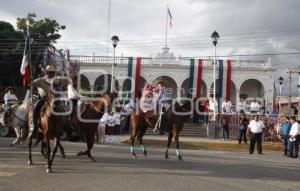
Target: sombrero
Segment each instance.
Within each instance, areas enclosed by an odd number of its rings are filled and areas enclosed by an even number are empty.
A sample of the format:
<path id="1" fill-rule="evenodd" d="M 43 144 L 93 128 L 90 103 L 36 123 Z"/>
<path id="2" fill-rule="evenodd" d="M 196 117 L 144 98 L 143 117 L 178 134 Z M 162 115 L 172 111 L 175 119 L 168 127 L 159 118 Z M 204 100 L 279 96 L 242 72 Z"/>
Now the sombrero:
<path id="1" fill-rule="evenodd" d="M 8 92 L 10 90 L 14 90 L 15 92 L 15 88 L 11 86 L 8 86 L 5 90 L 5 92 Z"/>
<path id="2" fill-rule="evenodd" d="M 46 72 L 57 72 L 57 70 L 55 66 L 53 65 L 47 65 L 45 69 Z"/>

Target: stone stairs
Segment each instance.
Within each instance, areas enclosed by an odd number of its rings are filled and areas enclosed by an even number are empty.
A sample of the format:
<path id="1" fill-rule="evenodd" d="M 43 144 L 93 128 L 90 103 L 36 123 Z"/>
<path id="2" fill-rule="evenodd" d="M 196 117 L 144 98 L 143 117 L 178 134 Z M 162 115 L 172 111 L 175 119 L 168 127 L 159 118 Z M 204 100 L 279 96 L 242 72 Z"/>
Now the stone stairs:
<path id="1" fill-rule="evenodd" d="M 180 131 L 180 136 L 193 137 L 207 137 L 207 129 L 205 125 L 201 124 L 185 123 L 185 124 L 181 132 Z M 152 129 L 148 128 L 146 132 L 146 135 L 158 135 L 158 133 L 154 133 Z"/>

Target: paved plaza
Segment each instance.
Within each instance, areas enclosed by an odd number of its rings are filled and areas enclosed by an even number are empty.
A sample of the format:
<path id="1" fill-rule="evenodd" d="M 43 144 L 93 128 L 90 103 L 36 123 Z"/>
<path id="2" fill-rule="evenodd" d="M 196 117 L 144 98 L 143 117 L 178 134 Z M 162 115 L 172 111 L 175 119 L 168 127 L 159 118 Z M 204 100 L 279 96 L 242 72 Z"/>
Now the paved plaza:
<path id="1" fill-rule="evenodd" d="M 76 153 L 85 148 L 85 144 L 79 143 L 63 142 L 67 155 L 67 159 L 61 159 L 59 153 L 54 163 L 52 174 L 47 174 L 45 170 L 45 162 L 38 151 L 39 149 L 35 148 L 33 154 L 33 166 L 26 166 L 27 150 L 21 146 L 9 147 L 10 138 L 0 138 L 0 190 L 7 191 L 20 190 L 24 191 L 29 190 L 102 190 L 123 190 L 121 191 L 137 190 L 141 191 L 148 190 L 164 191 L 189 190 L 227 191 L 247 190 L 251 191 L 258 190 L 270 190 L 274 191 L 293 190 L 300 190 L 300 159 L 290 159 L 283 156 L 278 152 L 266 151 L 264 155 L 250 155 L 245 152 L 239 151 L 186 150 L 182 150 L 184 161 L 177 161 L 174 150 L 170 150 L 170 159 L 166 161 L 163 157 L 164 148 L 148 146 L 149 154 L 147 158 L 142 155 L 140 149 L 137 147 L 138 158 L 132 158 L 129 153 L 129 146 L 120 144 L 96 145 L 93 150 L 93 154 L 97 160 L 94 164 L 84 157 L 77 157 Z"/>

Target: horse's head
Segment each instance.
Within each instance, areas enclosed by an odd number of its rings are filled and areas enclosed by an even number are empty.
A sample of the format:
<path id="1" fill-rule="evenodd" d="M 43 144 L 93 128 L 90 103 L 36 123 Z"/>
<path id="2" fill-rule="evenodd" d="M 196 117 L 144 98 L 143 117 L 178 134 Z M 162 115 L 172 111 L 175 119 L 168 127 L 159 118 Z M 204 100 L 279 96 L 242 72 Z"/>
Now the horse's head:
<path id="1" fill-rule="evenodd" d="M 108 93 L 106 93 L 102 95 L 98 98 L 96 100 L 90 101 L 92 106 L 93 106 L 96 111 L 101 112 L 109 112 L 109 114 L 112 110 L 112 103 L 115 97 L 115 95 Z"/>

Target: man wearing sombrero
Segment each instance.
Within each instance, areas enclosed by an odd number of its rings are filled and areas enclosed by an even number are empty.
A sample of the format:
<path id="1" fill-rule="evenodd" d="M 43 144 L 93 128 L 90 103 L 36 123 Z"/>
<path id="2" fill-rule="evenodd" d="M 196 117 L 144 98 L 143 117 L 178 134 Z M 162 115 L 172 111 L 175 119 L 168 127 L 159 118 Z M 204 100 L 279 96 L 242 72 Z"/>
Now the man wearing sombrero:
<path id="1" fill-rule="evenodd" d="M 40 113 L 43 106 L 46 100 L 45 98 L 48 93 L 50 92 L 51 88 L 51 84 L 56 74 L 57 70 L 55 66 L 53 65 L 47 65 L 45 71 L 45 76 L 32 81 L 32 86 L 38 88 L 39 99 L 35 105 L 33 116 L 33 132 L 37 132 L 35 131 L 37 130 L 39 125 Z"/>

